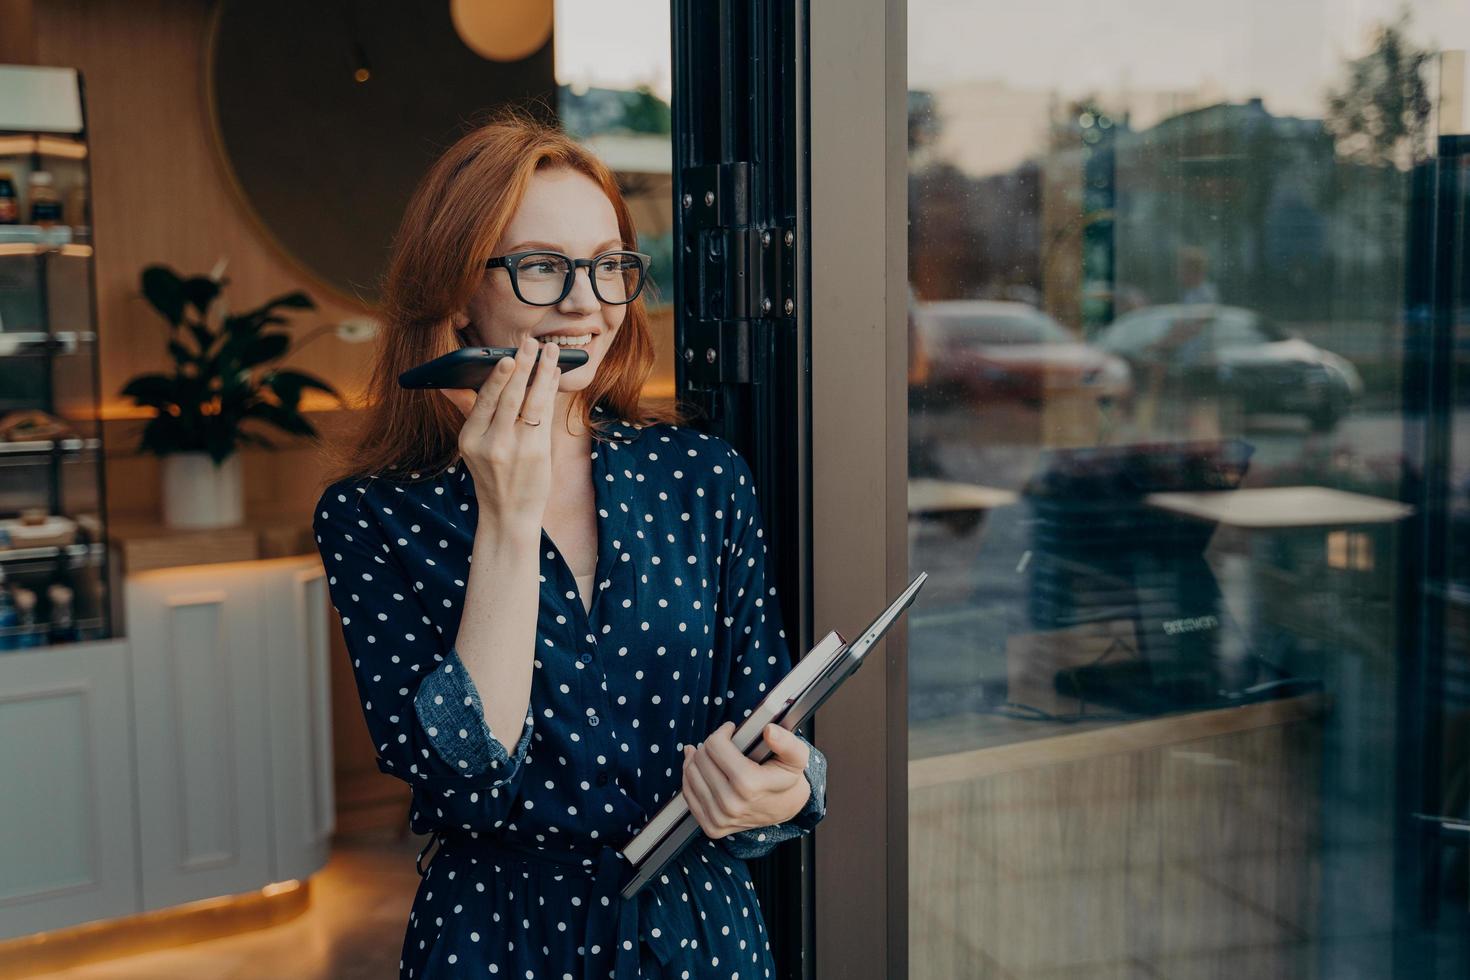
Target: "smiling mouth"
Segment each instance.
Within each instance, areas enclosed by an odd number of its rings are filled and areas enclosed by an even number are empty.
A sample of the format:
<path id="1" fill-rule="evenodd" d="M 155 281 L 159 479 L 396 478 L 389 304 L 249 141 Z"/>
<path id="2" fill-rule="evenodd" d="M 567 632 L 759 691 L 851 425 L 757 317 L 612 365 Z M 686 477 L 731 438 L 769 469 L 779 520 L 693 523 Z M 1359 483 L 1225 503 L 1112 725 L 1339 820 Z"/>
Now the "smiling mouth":
<path id="1" fill-rule="evenodd" d="M 591 343 L 596 335 L 589 333 L 575 335 L 571 334 L 543 335 L 537 339 L 543 342 L 553 341 L 560 347 L 574 348 L 585 347 Z"/>

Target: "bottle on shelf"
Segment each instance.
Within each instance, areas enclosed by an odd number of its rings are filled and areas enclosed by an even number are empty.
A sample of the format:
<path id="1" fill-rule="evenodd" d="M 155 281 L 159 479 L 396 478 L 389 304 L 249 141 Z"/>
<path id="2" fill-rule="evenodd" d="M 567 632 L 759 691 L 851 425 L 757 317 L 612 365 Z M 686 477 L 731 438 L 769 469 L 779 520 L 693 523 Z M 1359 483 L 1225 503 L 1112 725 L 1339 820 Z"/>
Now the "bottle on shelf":
<path id="1" fill-rule="evenodd" d="M 0 225 L 13 224 L 20 224 L 21 216 L 18 194 L 12 173 L 8 171 L 0 171 Z"/>
<path id="2" fill-rule="evenodd" d="M 20 648 L 33 648 L 43 645 L 43 637 L 36 624 L 37 595 L 33 590 L 17 585 L 14 590 L 14 601 L 17 613 L 17 625 L 21 628 L 16 646 Z"/>
<path id="3" fill-rule="evenodd" d="M 68 586 L 59 582 L 54 582 L 47 588 L 47 596 L 50 603 L 50 617 L 48 635 L 48 644 L 62 644 L 75 642 L 80 638 L 74 621 L 73 602 L 73 590 Z"/>
<path id="4" fill-rule="evenodd" d="M 0 566 L 0 650 L 9 650 L 16 649 L 19 644 L 19 637 L 15 628 L 18 624 L 19 617 L 8 586 L 5 581 L 4 569 Z"/>
<path id="5" fill-rule="evenodd" d="M 54 187 L 54 178 L 50 172 L 42 170 L 31 171 L 29 182 L 29 193 L 30 223 L 39 226 L 50 226 L 62 221 L 62 202 Z"/>

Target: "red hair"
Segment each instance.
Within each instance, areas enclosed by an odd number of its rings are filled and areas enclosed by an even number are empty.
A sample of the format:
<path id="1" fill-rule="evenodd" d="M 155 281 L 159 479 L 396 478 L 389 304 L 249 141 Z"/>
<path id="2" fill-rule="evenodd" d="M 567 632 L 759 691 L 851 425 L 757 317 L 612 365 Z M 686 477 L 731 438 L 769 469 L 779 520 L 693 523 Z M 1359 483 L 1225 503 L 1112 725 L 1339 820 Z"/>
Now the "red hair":
<path id="1" fill-rule="evenodd" d="M 485 265 L 538 170 L 566 168 L 586 175 L 602 189 L 613 206 L 626 248 L 636 248 L 636 230 L 614 174 L 600 159 L 559 130 L 515 108 L 502 110 L 489 122 L 465 134 L 437 159 L 416 188 L 398 230 L 381 292 L 379 315 L 383 327 L 368 387 L 365 415 L 353 438 L 326 448 L 330 472 L 325 483 L 366 475 L 423 473 L 430 479 L 459 459 L 458 436 L 465 420 L 456 407 L 432 389 L 402 389 L 396 380 L 403 371 L 462 346 L 452 318 L 466 307 L 482 280 Z M 660 422 L 686 424 L 679 406 L 644 406 L 640 402 L 641 389 L 654 367 L 655 351 L 643 296 L 627 306 L 625 319 L 591 384 L 578 393 L 571 410 L 597 438 L 605 422 L 592 420 L 591 408 L 601 402 L 615 417 L 642 425 Z"/>

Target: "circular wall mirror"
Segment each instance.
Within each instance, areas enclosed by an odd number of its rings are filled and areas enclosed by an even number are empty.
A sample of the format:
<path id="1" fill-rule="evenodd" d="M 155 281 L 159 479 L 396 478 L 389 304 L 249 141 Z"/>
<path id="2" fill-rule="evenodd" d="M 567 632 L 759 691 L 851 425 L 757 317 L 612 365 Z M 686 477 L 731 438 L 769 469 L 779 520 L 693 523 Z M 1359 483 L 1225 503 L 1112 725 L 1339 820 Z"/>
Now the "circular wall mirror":
<path id="1" fill-rule="evenodd" d="M 411 191 L 434 158 L 486 112 L 504 104 L 531 102 L 554 123 L 556 91 L 551 40 L 551 0 L 492 1 L 475 18 L 455 17 L 451 3 L 399 3 L 386 0 L 329 0 L 306 4 L 281 0 L 218 0 L 208 42 L 207 99 L 218 146 L 237 194 L 264 234 L 310 280 L 340 301 L 367 308 L 375 302 L 393 236 Z M 515 45 L 497 48 L 475 38 L 493 34 L 495 12 L 504 17 Z M 527 50 L 532 53 L 513 61 L 495 61 L 484 54 L 514 57 Z"/>

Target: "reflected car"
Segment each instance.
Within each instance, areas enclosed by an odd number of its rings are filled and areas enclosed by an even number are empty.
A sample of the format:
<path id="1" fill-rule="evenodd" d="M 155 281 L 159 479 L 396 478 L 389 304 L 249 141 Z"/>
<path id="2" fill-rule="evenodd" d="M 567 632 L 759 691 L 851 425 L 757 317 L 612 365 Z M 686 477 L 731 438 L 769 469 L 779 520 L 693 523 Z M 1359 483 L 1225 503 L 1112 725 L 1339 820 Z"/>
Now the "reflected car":
<path id="1" fill-rule="evenodd" d="M 1082 394 L 1101 403 L 1127 400 L 1132 394 L 1130 368 L 1123 358 L 1086 344 L 1045 312 L 1021 302 L 982 300 L 945 300 L 919 304 L 916 315 L 928 352 L 928 382 L 937 396 L 950 403 L 981 404 L 1010 401 L 1038 408 L 1046 399 L 1068 394 Z"/>
<path id="2" fill-rule="evenodd" d="M 1331 429 L 1348 413 L 1364 389 L 1361 377 L 1349 360 L 1290 334 L 1256 312 L 1245 308 L 1213 304 L 1169 304 L 1137 310 L 1114 321 L 1094 339 L 1098 347 L 1127 359 L 1136 377 L 1169 379 L 1191 392 L 1224 394 L 1239 399 L 1244 411 L 1254 414 L 1283 414 L 1303 417 L 1317 430 Z"/>

